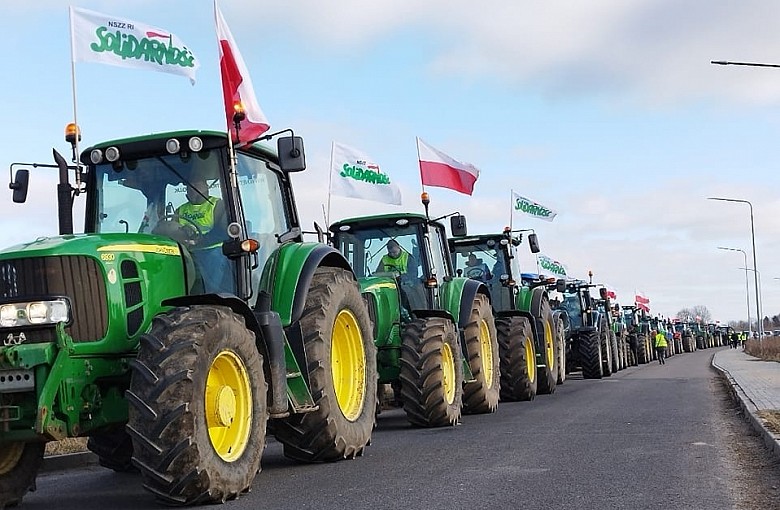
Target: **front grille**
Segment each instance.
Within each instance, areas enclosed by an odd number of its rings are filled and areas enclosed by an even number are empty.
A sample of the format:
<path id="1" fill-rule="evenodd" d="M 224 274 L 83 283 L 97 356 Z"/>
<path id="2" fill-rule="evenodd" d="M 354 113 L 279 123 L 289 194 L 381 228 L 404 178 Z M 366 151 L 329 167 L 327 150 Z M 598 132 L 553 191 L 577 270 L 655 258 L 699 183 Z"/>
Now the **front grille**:
<path id="1" fill-rule="evenodd" d="M 85 256 L 54 256 L 0 261 L 0 299 L 8 301 L 21 301 L 49 296 L 64 296 L 70 298 L 72 321 L 65 331 L 77 342 L 88 342 L 102 339 L 107 332 L 108 314 L 105 281 L 101 270 L 96 259 Z M 51 326 L 43 330 L 25 329 L 26 343 L 35 343 L 52 341 L 54 337 Z"/>

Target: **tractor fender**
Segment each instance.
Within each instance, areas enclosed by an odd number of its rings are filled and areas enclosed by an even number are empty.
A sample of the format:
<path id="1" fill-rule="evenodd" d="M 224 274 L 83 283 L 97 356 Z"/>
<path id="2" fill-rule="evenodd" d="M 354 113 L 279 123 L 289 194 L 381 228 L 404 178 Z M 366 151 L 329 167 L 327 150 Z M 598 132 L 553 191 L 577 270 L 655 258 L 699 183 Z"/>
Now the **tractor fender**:
<path id="1" fill-rule="evenodd" d="M 530 310 L 531 314 L 537 317 L 541 317 L 541 307 L 543 300 L 548 299 L 548 295 L 546 289 L 542 287 L 536 287 L 531 290 L 532 296 L 531 294 Z"/>
<path id="2" fill-rule="evenodd" d="M 472 305 L 477 294 L 484 294 L 490 301 L 490 294 L 486 285 L 476 280 L 465 278 L 454 278 L 442 286 L 442 293 L 444 308 L 451 313 L 459 330 L 465 328 L 470 318 Z"/>
<path id="3" fill-rule="evenodd" d="M 564 310 L 558 309 L 553 309 L 553 320 L 556 321 L 561 320 L 563 323 L 565 335 L 567 339 L 570 335 L 571 326 L 570 319 L 568 313 Z"/>
<path id="4" fill-rule="evenodd" d="M 260 290 L 268 293 L 271 297 L 271 309 L 278 313 L 283 326 L 287 327 L 299 321 L 302 315 L 308 293 L 315 271 L 321 266 L 342 268 L 353 274 L 348 262 L 341 253 L 334 248 L 325 244 L 305 243 L 288 243 L 283 245 L 274 252 L 264 268 L 260 286 Z"/>
<path id="5" fill-rule="evenodd" d="M 244 318 L 246 327 L 255 334 L 256 346 L 267 364 L 268 373 L 266 379 L 269 386 L 269 412 L 272 416 L 285 413 L 288 408 L 285 357 L 285 336 L 279 315 L 276 311 L 258 309 L 252 310 L 247 303 L 234 295 L 224 293 L 222 294 L 208 294 L 177 297 L 163 301 L 162 306 L 202 306 L 206 305 L 225 306 Z"/>

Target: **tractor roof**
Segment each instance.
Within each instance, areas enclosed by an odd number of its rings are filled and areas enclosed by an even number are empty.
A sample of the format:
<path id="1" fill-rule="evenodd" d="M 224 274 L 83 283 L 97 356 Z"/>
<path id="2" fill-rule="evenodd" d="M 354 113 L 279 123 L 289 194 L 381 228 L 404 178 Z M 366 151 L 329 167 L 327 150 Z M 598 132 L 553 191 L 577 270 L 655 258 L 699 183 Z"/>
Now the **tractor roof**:
<path id="1" fill-rule="evenodd" d="M 393 226 L 404 226 L 397 223 L 400 220 L 406 220 L 408 225 L 420 224 L 428 222 L 425 215 L 417 213 L 392 213 L 388 214 L 354 217 L 341 220 L 330 225 L 329 229 L 333 232 L 339 232 L 341 227 L 348 225 L 352 228 L 369 228 Z M 429 222 L 435 224 L 443 228 L 441 223 L 434 221 Z"/>
<path id="2" fill-rule="evenodd" d="M 227 133 L 218 131 L 188 130 L 154 133 L 146 135 L 110 140 L 97 143 L 81 152 L 81 161 L 88 165 L 90 161 L 90 154 L 93 149 L 105 149 L 112 146 L 121 146 L 120 154 L 123 159 L 137 157 L 149 153 L 156 153 L 165 152 L 165 143 L 172 138 L 177 139 L 183 149 L 187 147 L 190 138 L 197 136 L 203 141 L 203 148 L 208 149 L 227 146 Z M 277 160 L 276 152 L 265 143 L 257 142 L 251 146 L 237 149 L 238 152 L 250 153 L 268 158 L 272 160 Z"/>

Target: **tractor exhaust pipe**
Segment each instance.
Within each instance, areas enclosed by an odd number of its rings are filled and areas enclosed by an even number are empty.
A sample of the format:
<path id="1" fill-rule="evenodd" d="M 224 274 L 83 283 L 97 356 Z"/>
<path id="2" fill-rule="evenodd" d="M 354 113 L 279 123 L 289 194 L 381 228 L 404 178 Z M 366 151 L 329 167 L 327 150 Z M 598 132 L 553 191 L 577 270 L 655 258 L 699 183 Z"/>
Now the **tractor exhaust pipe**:
<path id="1" fill-rule="evenodd" d="M 68 164 L 64 157 L 55 149 L 53 149 L 53 156 L 59 170 L 59 182 L 57 186 L 58 219 L 59 221 L 59 235 L 73 234 L 73 227 L 72 208 L 73 204 L 72 189 L 69 183 L 68 176 Z"/>

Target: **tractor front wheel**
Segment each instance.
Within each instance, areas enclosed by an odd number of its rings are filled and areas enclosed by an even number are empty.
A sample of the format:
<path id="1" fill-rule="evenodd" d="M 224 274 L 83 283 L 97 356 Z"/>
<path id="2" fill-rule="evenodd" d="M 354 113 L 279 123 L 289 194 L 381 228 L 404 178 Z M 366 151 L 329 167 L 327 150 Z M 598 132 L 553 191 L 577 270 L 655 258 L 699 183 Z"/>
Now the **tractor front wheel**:
<path id="1" fill-rule="evenodd" d="M 35 443 L 11 442 L 13 443 L 0 443 L 0 508 L 17 505 L 29 490 L 34 490 L 35 480 L 42 463 L 45 449 L 45 442 Z"/>
<path id="2" fill-rule="evenodd" d="M 352 273 L 340 268 L 320 267 L 314 273 L 299 324 L 308 366 L 300 368 L 308 370 L 311 395 L 319 409 L 275 421 L 273 429 L 275 436 L 284 446 L 284 455 L 303 462 L 327 462 L 360 456 L 370 440 L 375 423 L 377 396 L 377 364 L 370 317 Z"/>
<path id="3" fill-rule="evenodd" d="M 473 301 L 470 319 L 464 330 L 464 335 L 469 366 L 475 378 L 474 381 L 465 383 L 463 398 L 463 410 L 465 414 L 479 414 L 495 412 L 498 406 L 500 389 L 500 357 L 495 322 L 490 302 L 487 296 L 483 294 L 477 294 Z"/>
<path id="4" fill-rule="evenodd" d="M 537 388 L 536 357 L 535 348 L 531 326 L 527 318 L 523 317 L 503 317 L 496 320 L 499 347 L 501 380 L 500 389 L 500 398 L 504 401 L 531 401 L 536 396 Z"/>
<path id="5" fill-rule="evenodd" d="M 124 427 L 114 427 L 112 429 L 91 435 L 88 440 L 87 447 L 98 456 L 99 464 L 104 467 L 111 469 L 117 472 L 134 472 L 136 470 L 132 463 L 132 458 L 133 450 L 131 437 L 129 436 Z"/>
<path id="6" fill-rule="evenodd" d="M 127 430 L 133 440 L 133 463 L 141 471 L 144 487 L 165 504 L 184 505 L 220 502 L 235 498 L 249 489 L 260 468 L 267 424 L 266 389 L 262 358 L 256 347 L 254 334 L 246 328 L 243 318 L 224 306 L 193 306 L 175 309 L 154 319 L 150 332 L 142 336 L 138 356 L 132 363 L 132 377 L 127 396 L 130 405 Z"/>
<path id="7" fill-rule="evenodd" d="M 463 399 L 463 360 L 460 346 L 454 324 L 445 318 L 429 317 L 415 319 L 404 326 L 401 336 L 402 344 L 400 377 L 401 387 L 401 399 L 408 419 L 413 425 L 423 427 L 437 427 L 457 425 L 461 415 Z"/>
<path id="8" fill-rule="evenodd" d="M 538 334 L 541 338 L 537 338 L 537 357 L 538 361 L 537 365 L 538 383 L 537 394 L 553 394 L 556 388 L 558 376 L 558 370 L 559 346 L 557 340 L 551 307 L 548 300 L 544 298 L 540 306 L 541 315 L 537 320 L 537 324 L 541 324 L 541 328 L 538 328 Z"/>
<path id="9" fill-rule="evenodd" d="M 598 332 L 594 330 L 586 334 L 579 335 L 578 343 L 579 357 L 581 361 L 583 378 L 588 379 L 601 379 L 603 375 L 602 351 L 601 346 L 601 339 Z"/>

